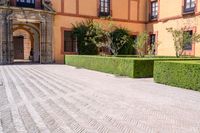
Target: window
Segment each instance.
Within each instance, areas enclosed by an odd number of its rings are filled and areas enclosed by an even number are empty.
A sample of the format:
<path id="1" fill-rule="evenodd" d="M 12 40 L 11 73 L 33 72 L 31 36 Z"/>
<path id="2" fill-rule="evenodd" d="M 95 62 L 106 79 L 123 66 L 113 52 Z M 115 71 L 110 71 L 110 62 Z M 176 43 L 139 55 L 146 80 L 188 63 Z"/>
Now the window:
<path id="1" fill-rule="evenodd" d="M 187 43 L 184 45 L 184 50 L 192 50 L 192 41 Z M 193 33 L 192 29 L 191 31 L 186 31 L 192 38 Z"/>
<path id="2" fill-rule="evenodd" d="M 35 6 L 35 0 L 17 0 L 17 6 L 24 7 L 29 7 L 34 8 Z"/>
<path id="3" fill-rule="evenodd" d="M 194 12 L 195 8 L 195 0 L 184 0 L 184 13 Z"/>
<path id="4" fill-rule="evenodd" d="M 35 4 L 35 0 L 17 0 L 18 3 L 24 3 L 31 4 Z"/>
<path id="5" fill-rule="evenodd" d="M 156 40 L 156 35 L 155 34 L 151 34 L 150 37 L 150 42 L 151 46 L 153 44 L 155 44 Z"/>
<path id="6" fill-rule="evenodd" d="M 156 1 L 152 1 L 151 4 L 151 15 L 150 16 L 151 20 L 156 19 L 157 19 L 158 15 L 158 2 Z"/>
<path id="7" fill-rule="evenodd" d="M 99 16 L 109 16 L 110 14 L 110 0 L 100 0 L 100 7 Z"/>
<path id="8" fill-rule="evenodd" d="M 64 52 L 77 52 L 77 47 L 76 38 L 73 36 L 71 31 L 64 31 Z"/>
<path id="9" fill-rule="evenodd" d="M 131 35 L 131 37 L 135 43 L 137 40 L 137 35 Z"/>
<path id="10" fill-rule="evenodd" d="M 152 52 L 152 54 L 155 54 L 156 50 L 156 45 L 155 47 L 156 39 L 156 34 L 151 34 L 149 40 L 150 45 L 149 43 L 150 47 L 150 48 Z"/>

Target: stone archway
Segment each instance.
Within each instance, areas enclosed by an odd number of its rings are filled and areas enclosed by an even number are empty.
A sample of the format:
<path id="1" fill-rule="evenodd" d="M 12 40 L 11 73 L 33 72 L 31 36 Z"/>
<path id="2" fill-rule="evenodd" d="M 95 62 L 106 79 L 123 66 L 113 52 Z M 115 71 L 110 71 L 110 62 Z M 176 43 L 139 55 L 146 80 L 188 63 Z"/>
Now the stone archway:
<path id="1" fill-rule="evenodd" d="M 31 59 L 31 53 L 33 46 L 33 39 L 32 34 L 31 34 L 27 31 L 23 29 L 15 29 L 17 30 L 13 30 L 13 43 L 14 47 L 13 45 L 14 50 L 13 48 L 14 54 L 14 62 L 19 61 L 29 61 L 30 63 Z"/>
<path id="2" fill-rule="evenodd" d="M 35 63 L 39 63 L 40 61 L 40 53 L 41 55 L 40 48 L 40 34 L 39 27 L 36 26 L 36 25 L 24 23 L 25 24 L 19 23 L 21 24 L 14 24 L 13 27 L 13 33 L 17 30 L 23 30 L 29 33 L 32 45 L 32 54 L 33 54 L 31 58 L 31 61 Z"/>
<path id="3" fill-rule="evenodd" d="M 53 26 L 53 18 L 54 14 L 51 12 L 43 11 L 39 11 L 26 9 L 26 10 L 19 8 L 20 9 L 6 10 L 0 9 L 0 52 L 1 50 L 0 54 L 0 64 L 9 64 L 14 63 L 14 56 L 13 35 L 13 30 L 16 28 L 21 26 L 21 28 L 28 29 L 29 29 L 36 34 L 32 37 L 35 39 L 39 38 L 38 40 L 33 42 L 39 42 L 40 53 L 39 54 L 35 54 L 35 59 L 40 59 L 40 63 L 53 63 L 54 61 L 53 46 L 52 34 Z"/>

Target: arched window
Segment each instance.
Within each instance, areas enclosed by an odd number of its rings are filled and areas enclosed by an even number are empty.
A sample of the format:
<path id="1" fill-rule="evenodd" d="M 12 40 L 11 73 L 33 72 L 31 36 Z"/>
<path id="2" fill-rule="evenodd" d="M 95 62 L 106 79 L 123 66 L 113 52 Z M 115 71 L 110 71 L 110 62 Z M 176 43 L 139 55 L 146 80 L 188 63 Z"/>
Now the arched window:
<path id="1" fill-rule="evenodd" d="M 24 7 L 29 7 L 34 8 L 35 6 L 35 0 L 17 0 L 17 6 Z"/>

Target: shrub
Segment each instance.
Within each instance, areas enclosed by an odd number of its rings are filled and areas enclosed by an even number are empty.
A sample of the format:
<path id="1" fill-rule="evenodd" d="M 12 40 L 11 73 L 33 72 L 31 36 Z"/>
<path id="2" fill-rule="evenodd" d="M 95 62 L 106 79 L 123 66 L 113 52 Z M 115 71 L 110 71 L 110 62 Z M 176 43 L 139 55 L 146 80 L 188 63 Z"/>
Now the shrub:
<path id="1" fill-rule="evenodd" d="M 200 91 L 200 61 L 179 61 L 181 62 L 173 61 L 169 61 L 165 62 L 155 62 L 154 73 L 154 78 L 155 82 L 173 86 L 185 88 L 189 89 L 196 90 Z"/>
<path id="2" fill-rule="evenodd" d="M 139 57 L 144 57 L 145 53 L 145 47 L 148 40 L 148 34 L 145 32 L 143 32 L 139 34 L 135 43 L 134 46 L 137 51 L 139 55 Z"/>
<path id="3" fill-rule="evenodd" d="M 88 69 L 104 72 L 113 74 L 117 74 L 117 75 L 133 77 L 133 59 L 121 58 L 111 57 L 93 56 L 80 56 L 70 55 L 66 55 L 65 58 L 65 64 L 66 64 L 78 67 L 82 67 Z"/>
<path id="4" fill-rule="evenodd" d="M 97 34 L 93 34 L 91 33 L 95 33 L 91 31 L 93 23 L 93 21 L 91 20 L 86 20 L 88 21 L 83 21 L 74 25 L 73 26 L 73 30 L 72 28 L 73 35 L 77 37 L 78 47 L 78 53 L 82 55 L 97 55 L 98 53 L 98 49 L 95 43 L 91 42 L 88 38 L 90 38 L 90 36 L 94 36 Z M 90 31 L 92 32 L 89 32 Z"/>
<path id="5" fill-rule="evenodd" d="M 136 53 L 135 49 L 134 48 L 131 43 L 127 43 L 123 45 L 123 47 L 118 50 L 118 55 L 135 55 Z"/>
<path id="6" fill-rule="evenodd" d="M 173 38 L 175 50 L 176 52 L 176 57 L 178 57 L 182 56 L 183 52 L 184 52 L 184 48 L 189 44 L 187 43 L 191 44 L 196 42 L 200 42 L 200 34 L 194 33 L 192 35 L 188 32 L 186 31 L 189 29 L 185 28 L 177 29 L 170 28 L 165 29 L 170 33 L 171 33 Z"/>
<path id="7" fill-rule="evenodd" d="M 88 69 L 104 72 L 108 73 L 117 74 L 123 76 L 128 76 L 134 78 L 146 78 L 153 77 L 154 63 L 154 61 L 158 61 L 175 60 L 180 60 L 182 59 L 172 58 L 137 58 L 115 57 L 111 57 L 91 56 L 86 56 L 70 55 L 66 55 L 65 58 L 65 64 L 66 64 L 78 67 L 82 67 Z M 190 60 L 190 58 L 184 58 L 181 60 Z"/>
<path id="8" fill-rule="evenodd" d="M 133 53 L 133 48 L 131 48 L 133 43 L 133 38 L 132 40 L 129 32 L 127 29 L 120 27 L 114 27 L 114 29 L 110 34 L 111 41 L 110 48 L 112 52 L 114 55 L 118 55 L 119 53 L 122 54 L 128 54 Z"/>

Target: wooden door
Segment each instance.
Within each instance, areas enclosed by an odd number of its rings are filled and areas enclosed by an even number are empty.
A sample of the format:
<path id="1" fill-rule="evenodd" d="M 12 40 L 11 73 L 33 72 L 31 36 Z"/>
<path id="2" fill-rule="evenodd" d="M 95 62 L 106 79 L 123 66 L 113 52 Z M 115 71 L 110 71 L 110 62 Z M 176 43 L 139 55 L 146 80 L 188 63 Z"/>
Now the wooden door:
<path id="1" fill-rule="evenodd" d="M 22 36 L 16 36 L 13 38 L 14 48 L 14 59 L 24 59 L 24 37 Z"/>

